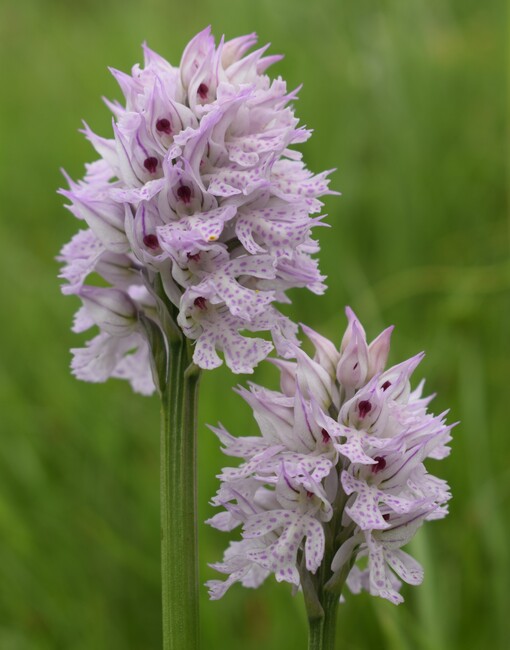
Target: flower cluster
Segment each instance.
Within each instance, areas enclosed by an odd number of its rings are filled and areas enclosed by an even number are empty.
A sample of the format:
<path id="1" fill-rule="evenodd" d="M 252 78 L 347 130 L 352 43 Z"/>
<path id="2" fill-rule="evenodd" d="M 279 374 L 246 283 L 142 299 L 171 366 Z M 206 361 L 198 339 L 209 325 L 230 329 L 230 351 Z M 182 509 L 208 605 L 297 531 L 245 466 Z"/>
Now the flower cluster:
<path id="1" fill-rule="evenodd" d="M 238 581 L 248 587 L 257 587 L 271 572 L 279 580 L 300 586 L 304 570 L 314 575 L 318 569 L 332 585 L 342 571 L 350 590 L 355 593 L 363 589 L 396 603 L 403 601 L 399 591 L 401 580 L 414 585 L 422 582 L 422 567 L 402 549 L 424 521 L 444 517 L 449 496 L 448 484 L 425 471 L 425 458 L 441 459 L 448 455 L 451 425 L 445 424 L 445 414 L 434 416 L 426 411 L 431 398 L 422 397 L 423 382 L 411 392 L 409 378 L 424 355 L 420 354 L 385 371 L 392 328 L 388 328 L 368 346 L 364 330 L 351 310 L 347 310 L 349 323 L 339 350 L 329 341 L 308 328 L 302 327 L 316 349 L 313 359 L 297 347 L 294 360 L 274 360 L 281 373 L 281 392 L 250 384 L 250 390 L 237 390 L 252 408 L 262 436 L 233 438 L 223 427 L 212 428 L 224 446 L 224 453 L 244 460 L 237 468 L 225 468 L 220 476 L 222 483 L 212 504 L 225 508 L 207 522 L 224 532 L 242 525 L 242 540 L 231 543 L 221 563 L 212 566 L 228 576 L 227 581 L 210 580 L 208 585 L 212 599 L 220 598 L 231 584 Z M 363 569 L 355 562 L 365 556 Z M 327 557 L 331 566 L 320 567 Z"/>
<path id="2" fill-rule="evenodd" d="M 267 46 L 248 54 L 257 39 L 253 33 L 216 45 L 209 28 L 195 36 L 185 50 L 178 68 L 144 46 L 144 67 L 134 66 L 131 75 L 112 70 L 125 97 L 125 104 L 106 101 L 113 114 L 113 139 L 100 138 L 87 125 L 83 131 L 101 158 L 88 166 L 84 180 L 77 182 L 68 179 L 70 189 L 60 191 L 70 202 L 69 209 L 86 226 L 61 250 L 63 293 L 78 295 L 84 304 L 76 316 L 75 332 L 97 325 L 101 332 L 82 349 L 74 350 L 73 371 L 81 380 L 103 381 L 110 376 L 129 378 L 136 390 L 151 392 L 147 344 L 137 323 L 140 313 L 157 322 L 155 303 L 147 278 L 159 277 L 166 297 L 178 310 L 177 322 L 186 336 L 195 340 L 194 360 L 201 368 L 213 368 L 222 363 L 217 351 L 222 351 L 227 365 L 236 373 L 252 371 L 274 346 L 268 341 L 239 333 L 269 331 L 280 354 L 287 356 L 297 328 L 274 308 L 274 301 L 287 301 L 285 290 L 303 286 L 316 293 L 324 292 L 323 278 L 312 256 L 319 248 L 310 235 L 311 227 L 321 224 L 319 197 L 328 193 L 328 172 L 311 175 L 292 146 L 308 140 L 311 131 L 299 126 L 291 105 L 298 92 L 288 92 L 282 78 L 271 80 L 264 71 L 281 56 L 265 56 Z M 108 287 L 84 284 L 90 274 L 100 275 Z"/>

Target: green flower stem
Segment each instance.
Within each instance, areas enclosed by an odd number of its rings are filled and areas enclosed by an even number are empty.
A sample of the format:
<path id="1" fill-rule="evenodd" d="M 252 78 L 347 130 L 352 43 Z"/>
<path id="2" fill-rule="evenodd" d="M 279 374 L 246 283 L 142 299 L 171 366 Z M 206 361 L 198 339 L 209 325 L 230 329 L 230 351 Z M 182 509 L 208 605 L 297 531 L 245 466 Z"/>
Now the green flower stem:
<path id="1" fill-rule="evenodd" d="M 324 590 L 320 599 L 323 611 L 323 615 L 309 619 L 309 650 L 334 650 L 335 646 L 336 622 L 339 599 L 338 595 L 332 593 Z"/>
<path id="2" fill-rule="evenodd" d="M 198 555 L 196 509 L 196 418 L 199 369 L 192 363 L 189 343 L 181 336 L 172 336 L 169 342 L 169 358 L 165 368 L 166 378 L 161 388 L 161 463 L 160 467 L 161 491 L 161 547 L 163 646 L 164 650 L 197 650 L 199 646 L 198 601 Z"/>
<path id="3" fill-rule="evenodd" d="M 341 523 L 341 514 L 344 508 L 346 497 L 340 492 L 335 505 L 335 515 L 325 528 L 325 552 L 323 560 L 317 574 L 310 574 L 302 564 L 301 569 L 301 580 L 309 624 L 309 641 L 308 650 L 334 650 L 335 646 L 337 611 L 340 597 L 354 558 L 332 575 L 330 568 L 335 552 L 347 538 L 352 535 L 352 527 L 342 528 Z"/>

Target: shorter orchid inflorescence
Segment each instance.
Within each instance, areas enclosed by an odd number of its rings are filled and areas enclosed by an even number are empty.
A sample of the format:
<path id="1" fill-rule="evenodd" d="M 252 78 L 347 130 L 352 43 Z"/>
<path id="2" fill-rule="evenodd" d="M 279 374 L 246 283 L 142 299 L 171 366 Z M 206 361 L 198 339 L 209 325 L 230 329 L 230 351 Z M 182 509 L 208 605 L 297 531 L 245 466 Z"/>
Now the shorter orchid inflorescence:
<path id="1" fill-rule="evenodd" d="M 210 597 L 218 600 L 235 581 L 249 587 L 258 587 L 269 574 L 303 589 L 309 602 L 324 588 L 340 597 L 344 581 L 354 594 L 363 589 L 397 604 L 403 600 L 399 592 L 401 581 L 419 585 L 424 574 L 418 562 L 402 550 L 424 521 L 445 517 L 450 496 L 448 483 L 428 473 L 423 462 L 428 458 L 441 459 L 448 455 L 451 425 L 445 424 L 445 413 L 435 417 L 426 410 L 431 398 L 422 397 L 423 382 L 413 391 L 409 379 L 424 355 L 420 354 L 385 371 L 392 328 L 388 328 L 368 346 L 364 330 L 351 310 L 347 310 L 349 324 L 339 350 L 328 340 L 308 328 L 302 327 L 315 348 L 313 359 L 296 346 L 293 360 L 272 360 L 281 372 L 281 393 L 252 384 L 249 390 L 239 387 L 238 392 L 252 408 L 262 436 L 233 438 L 222 426 L 213 429 L 224 446 L 225 454 L 244 460 L 238 467 L 224 469 L 220 475 L 221 486 L 212 503 L 224 509 L 207 522 L 224 532 L 242 526 L 242 540 L 231 542 L 222 562 L 212 566 L 229 577 L 225 581 L 209 580 Z"/>
<path id="2" fill-rule="evenodd" d="M 147 342 L 141 322 L 162 324 L 158 306 L 158 297 L 175 307 L 175 321 L 186 337 L 195 341 L 193 361 L 203 369 L 220 365 L 219 350 L 235 373 L 249 373 L 274 347 L 269 341 L 240 333 L 269 331 L 280 356 L 289 354 L 288 340 L 295 340 L 296 326 L 274 307 L 275 301 L 288 302 L 286 290 L 303 286 L 316 293 L 324 292 L 323 278 L 312 255 L 319 250 L 309 231 L 321 222 L 319 197 L 329 193 L 327 172 L 314 175 L 307 170 L 298 151 L 290 148 L 307 140 L 312 132 L 298 124 L 292 106 L 298 91 L 289 92 L 281 77 L 271 80 L 264 71 L 282 57 L 265 55 L 267 46 L 247 54 L 258 38 L 252 34 L 216 44 L 208 28 L 193 38 L 184 51 L 179 67 L 174 67 L 146 46 L 144 67 L 135 65 L 130 75 L 112 69 L 125 97 L 125 104 L 106 101 L 113 114 L 113 139 L 100 138 L 87 125 L 83 131 L 101 158 L 88 166 L 85 178 L 60 192 L 70 201 L 69 209 L 88 228 L 78 232 L 62 251 L 64 293 L 78 295 L 84 303 L 75 320 L 74 331 L 82 332 L 97 324 L 101 332 L 82 349 L 74 349 L 73 372 L 80 380 L 105 381 L 109 376 L 127 378 L 138 392 L 149 393 L 153 390 Z M 102 278 L 101 287 L 84 284 L 93 274 Z"/>

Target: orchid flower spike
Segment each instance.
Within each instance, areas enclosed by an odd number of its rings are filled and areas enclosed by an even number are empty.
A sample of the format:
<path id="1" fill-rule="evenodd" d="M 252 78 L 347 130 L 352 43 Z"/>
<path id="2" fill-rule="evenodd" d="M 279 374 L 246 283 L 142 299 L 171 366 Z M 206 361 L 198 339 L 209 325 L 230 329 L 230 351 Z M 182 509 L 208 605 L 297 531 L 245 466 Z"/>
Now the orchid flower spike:
<path id="1" fill-rule="evenodd" d="M 402 549 L 425 521 L 445 517 L 450 493 L 446 482 L 428 473 L 424 464 L 427 458 L 441 459 L 448 455 L 451 425 L 445 423 L 445 413 L 436 416 L 428 412 L 429 398 L 422 397 L 423 383 L 411 391 L 409 378 L 423 357 L 422 353 L 385 371 L 390 344 L 391 327 L 368 345 L 365 332 L 352 310 L 347 310 L 349 325 L 339 348 L 309 328 L 303 328 L 316 350 L 312 359 L 296 347 L 294 359 L 274 362 L 281 372 L 281 393 L 254 385 L 238 391 L 252 408 L 261 432 L 259 437 L 233 437 L 221 426 L 211 429 L 218 435 L 226 454 L 243 460 L 239 466 L 221 471 L 221 486 L 212 503 L 224 509 L 207 522 L 222 531 L 241 527 L 241 540 L 232 542 L 221 563 L 211 565 L 228 579 L 208 581 L 211 599 L 219 599 L 235 581 L 252 588 L 259 585 L 270 575 L 302 588 L 309 603 L 326 589 L 340 596 L 344 582 L 354 594 L 363 589 L 397 604 L 403 601 L 399 591 L 402 582 L 420 584 L 424 573 L 418 562 Z"/>
<path id="2" fill-rule="evenodd" d="M 98 325 L 100 333 L 82 349 L 73 350 L 72 370 L 79 379 L 104 382 L 109 376 L 127 378 L 136 390 L 149 394 L 153 389 L 146 332 L 147 320 L 162 327 L 161 300 L 175 310 L 174 320 L 186 337 L 195 341 L 193 361 L 206 370 L 222 364 L 219 351 L 234 373 L 249 373 L 274 347 L 269 341 L 239 332 L 269 332 L 281 357 L 290 355 L 297 327 L 277 310 L 273 303 L 288 302 L 286 290 L 302 286 L 320 295 L 325 289 L 324 280 L 312 255 L 320 250 L 310 231 L 322 222 L 320 197 L 329 193 L 327 173 L 311 174 L 293 147 L 307 141 L 312 132 L 299 125 L 292 106 L 298 95 L 279 77 L 271 80 L 265 70 L 282 57 L 265 53 L 267 46 L 248 54 L 257 39 L 254 33 L 216 44 L 209 27 L 191 39 L 177 68 L 144 45 L 144 66 L 135 65 L 130 74 L 112 70 L 124 96 L 124 103 L 105 101 L 113 114 L 113 138 L 102 138 L 85 125 L 83 132 L 100 158 L 86 167 L 85 179 L 75 182 L 68 177 L 69 189 L 59 190 L 69 201 L 68 207 L 83 227 L 61 251 L 63 293 L 78 295 L 84 302 L 76 317 L 74 329 L 80 332 Z M 85 284 L 92 273 L 105 280 L 100 289 Z"/>

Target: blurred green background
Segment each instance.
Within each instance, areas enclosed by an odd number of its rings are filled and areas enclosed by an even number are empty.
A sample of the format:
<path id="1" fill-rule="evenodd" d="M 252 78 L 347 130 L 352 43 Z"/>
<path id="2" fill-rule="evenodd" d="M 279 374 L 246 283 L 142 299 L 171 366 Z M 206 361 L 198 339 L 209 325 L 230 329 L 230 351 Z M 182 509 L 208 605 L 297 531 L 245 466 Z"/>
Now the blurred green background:
<path id="1" fill-rule="evenodd" d="M 424 585 L 405 589 L 406 603 L 398 608 L 366 595 L 348 598 L 340 613 L 339 649 L 447 650 L 509 647 L 509 591 L 510 438 L 508 425 L 510 261 L 506 172 L 506 13 L 504 3 L 468 0 L 237 0 L 166 1 L 102 0 L 4 0 L 0 7 L 1 94 L 0 109 L 0 223 L 2 295 L 0 382 L 0 650 L 151 650 L 160 648 L 158 433 L 158 402 L 132 394 L 128 385 L 114 380 L 102 386 L 79 383 L 68 373 L 69 349 L 84 341 L 69 331 L 76 300 L 60 296 L 54 257 L 78 227 L 55 192 L 62 183 L 60 165 L 77 178 L 95 154 L 77 130 L 83 117 L 100 134 L 110 136 L 110 115 L 99 96 L 120 97 L 107 65 L 127 70 L 140 59 L 142 40 L 176 64 L 188 39 L 210 22 L 217 36 L 256 32 L 286 58 L 272 70 L 294 87 L 303 82 L 296 114 L 316 132 L 303 148 L 308 166 L 315 171 L 337 167 L 332 183 L 344 196 L 327 198 L 326 207 L 333 229 L 321 229 L 321 266 L 331 288 L 323 298 L 296 292 L 289 314 L 339 341 L 344 326 L 343 305 L 351 304 L 373 337 L 390 322 L 397 326 L 392 353 L 394 363 L 425 348 L 427 356 L 421 367 L 429 390 L 437 393 L 435 411 L 451 407 L 451 421 L 463 421 L 455 430 L 452 457 L 430 468 L 451 483 L 454 497 L 448 519 L 430 524 L 416 537 L 412 550 L 426 566 Z M 293 598 L 288 587 L 270 581 L 256 592 L 235 586 L 221 602 L 208 602 L 205 587 L 202 593 L 203 649 L 305 648 L 306 625 L 300 596 Z M 221 421 L 238 435 L 256 432 L 247 408 L 230 390 L 238 379 L 222 368 L 203 377 L 199 422 L 200 521 L 213 514 L 209 504 L 224 460 L 204 423 Z M 225 534 L 200 526 L 201 573 L 204 581 L 215 574 L 206 564 L 219 559 L 227 542 Z M 271 368 L 261 367 L 254 378 L 275 387 L 276 377 Z"/>

